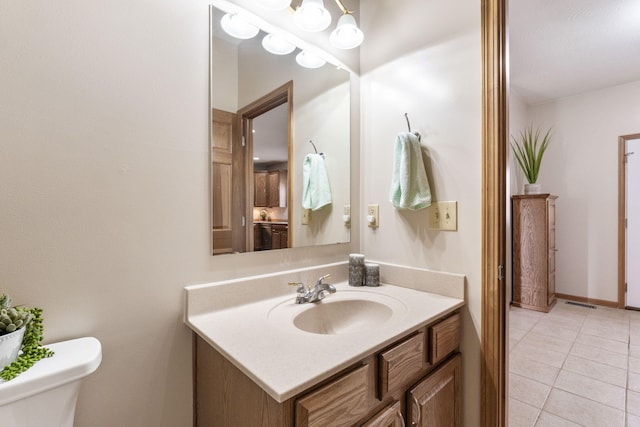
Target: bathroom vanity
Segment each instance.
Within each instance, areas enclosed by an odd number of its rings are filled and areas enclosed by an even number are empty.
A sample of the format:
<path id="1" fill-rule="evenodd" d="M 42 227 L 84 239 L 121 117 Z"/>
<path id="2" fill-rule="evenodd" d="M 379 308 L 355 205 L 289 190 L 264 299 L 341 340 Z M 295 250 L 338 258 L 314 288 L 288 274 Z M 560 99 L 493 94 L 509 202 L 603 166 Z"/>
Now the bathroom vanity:
<path id="1" fill-rule="evenodd" d="M 464 276 L 445 277 L 439 288 L 452 296 L 429 292 L 429 282 L 444 273 L 381 264 L 382 285 L 376 288 L 350 287 L 346 282 L 347 263 L 336 263 L 315 268 L 186 288 L 185 322 L 194 332 L 194 425 L 201 426 L 382 426 L 461 426 L 461 356 L 459 352 Z M 304 279 L 330 273 L 337 291 L 317 303 L 295 304 L 295 290 L 285 285 L 289 281 L 312 282 Z M 396 280 L 412 281 L 414 289 L 387 283 Z"/>

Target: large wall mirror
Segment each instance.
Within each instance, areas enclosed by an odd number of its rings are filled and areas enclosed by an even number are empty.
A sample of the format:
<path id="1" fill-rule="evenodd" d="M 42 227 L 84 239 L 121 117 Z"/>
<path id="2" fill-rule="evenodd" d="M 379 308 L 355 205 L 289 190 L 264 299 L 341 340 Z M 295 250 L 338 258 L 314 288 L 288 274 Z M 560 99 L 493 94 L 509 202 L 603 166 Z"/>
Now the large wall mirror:
<path id="1" fill-rule="evenodd" d="M 264 49 L 262 42 L 267 33 L 261 29 L 253 38 L 241 39 L 230 36 L 221 27 L 221 19 L 229 11 L 210 6 L 211 32 L 210 84 L 211 127 L 210 138 L 212 255 L 259 251 L 350 242 L 349 224 L 344 221 L 345 206 L 350 206 L 350 73 L 329 63 L 317 68 L 304 68 L 296 62 L 296 55 L 302 50 L 296 47 L 289 55 L 275 55 Z M 324 202 L 308 204 L 320 197 Z"/>

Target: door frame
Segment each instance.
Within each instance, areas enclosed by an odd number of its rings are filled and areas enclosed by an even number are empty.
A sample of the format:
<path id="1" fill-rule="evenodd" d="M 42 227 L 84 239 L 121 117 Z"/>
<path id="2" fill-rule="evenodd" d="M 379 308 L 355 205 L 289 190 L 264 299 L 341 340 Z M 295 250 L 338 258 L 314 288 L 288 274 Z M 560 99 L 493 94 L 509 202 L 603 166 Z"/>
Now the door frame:
<path id="1" fill-rule="evenodd" d="M 506 214 L 506 151 L 508 136 L 508 72 L 507 68 L 508 50 L 507 0 L 481 0 L 482 83 L 482 263 L 481 382 L 481 425 L 485 427 L 506 427 L 506 329 L 507 319 L 505 282 Z"/>
<path id="2" fill-rule="evenodd" d="M 619 136 L 618 141 L 618 163 L 619 167 L 618 180 L 618 308 L 626 308 L 626 229 L 625 225 L 626 213 L 626 147 L 627 141 L 632 140 L 640 139 L 640 133 Z"/>
<path id="3" fill-rule="evenodd" d="M 287 207 L 289 224 L 293 223 L 293 209 L 292 205 L 293 195 L 293 186 L 292 182 L 293 172 L 293 142 L 292 138 L 293 106 L 293 79 L 289 81 L 246 106 L 240 109 L 237 113 L 240 121 L 241 131 L 240 133 L 246 145 L 245 170 L 245 182 L 248 183 L 246 195 L 246 216 L 246 251 L 254 251 L 254 231 L 249 225 L 249 221 L 253 216 L 254 199 L 253 162 L 253 145 L 252 120 L 268 111 L 287 102 L 287 133 L 288 159 L 289 169 L 287 175 Z M 288 233 L 288 247 L 292 247 L 293 231 L 290 226 Z"/>

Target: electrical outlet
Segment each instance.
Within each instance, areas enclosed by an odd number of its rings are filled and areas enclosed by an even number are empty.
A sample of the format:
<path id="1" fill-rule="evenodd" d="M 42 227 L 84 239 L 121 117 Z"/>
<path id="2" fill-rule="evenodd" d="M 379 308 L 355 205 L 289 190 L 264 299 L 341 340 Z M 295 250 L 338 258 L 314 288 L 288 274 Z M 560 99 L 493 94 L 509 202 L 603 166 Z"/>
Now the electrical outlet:
<path id="1" fill-rule="evenodd" d="M 379 226 L 379 205 L 377 204 L 370 204 L 367 208 L 367 223 L 369 227 L 375 228 Z"/>
<path id="2" fill-rule="evenodd" d="M 302 209 L 302 213 L 301 224 L 304 225 L 308 225 L 311 221 L 311 210 L 309 209 Z"/>
<path id="3" fill-rule="evenodd" d="M 457 230 L 457 201 L 448 201 L 446 202 L 433 202 L 428 209 L 428 228 L 436 230 L 455 231 Z"/>
<path id="4" fill-rule="evenodd" d="M 343 221 L 345 226 L 348 227 L 350 226 L 351 222 L 350 205 L 344 205 L 343 212 Z"/>

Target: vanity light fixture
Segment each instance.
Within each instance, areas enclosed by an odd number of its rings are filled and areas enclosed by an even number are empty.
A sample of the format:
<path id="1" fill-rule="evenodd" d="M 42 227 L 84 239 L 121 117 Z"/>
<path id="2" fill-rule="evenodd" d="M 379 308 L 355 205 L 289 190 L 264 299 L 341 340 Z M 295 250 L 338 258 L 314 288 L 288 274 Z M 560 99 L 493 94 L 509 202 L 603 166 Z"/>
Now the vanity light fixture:
<path id="1" fill-rule="evenodd" d="M 296 55 L 296 62 L 303 67 L 308 68 L 317 68 L 321 67 L 326 64 L 326 60 L 323 59 L 317 55 L 304 50 Z"/>
<path id="2" fill-rule="evenodd" d="M 330 36 L 330 43 L 335 47 L 341 49 L 351 49 L 360 45 L 364 38 L 363 32 L 358 27 L 355 19 L 350 12 L 345 12 L 339 19 L 336 27 Z"/>
<path id="3" fill-rule="evenodd" d="M 278 55 L 285 55 L 291 53 L 295 49 L 295 45 L 290 42 L 284 38 L 276 34 L 267 34 L 262 40 L 262 45 L 264 49 L 273 54 Z"/>
<path id="4" fill-rule="evenodd" d="M 305 31 L 312 32 L 317 32 L 322 31 L 330 25 L 331 21 L 331 16 L 328 10 L 324 6 L 323 0 L 303 0 L 301 5 L 296 9 L 293 16 L 295 24 Z"/>
<path id="5" fill-rule="evenodd" d="M 250 39 L 256 36 L 259 32 L 259 28 L 249 23 L 237 13 L 227 13 L 222 18 L 220 22 L 223 30 L 232 36 L 241 39 Z"/>
<path id="6" fill-rule="evenodd" d="M 261 0 L 261 5 L 265 8 L 271 10 L 282 10 L 287 8 L 290 6 L 291 0 Z"/>

